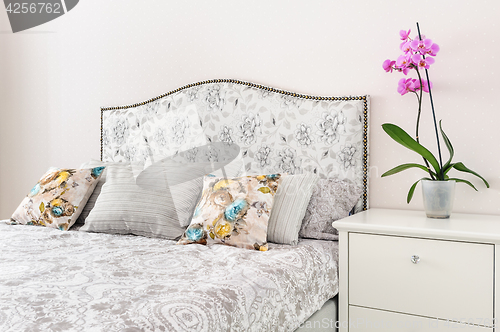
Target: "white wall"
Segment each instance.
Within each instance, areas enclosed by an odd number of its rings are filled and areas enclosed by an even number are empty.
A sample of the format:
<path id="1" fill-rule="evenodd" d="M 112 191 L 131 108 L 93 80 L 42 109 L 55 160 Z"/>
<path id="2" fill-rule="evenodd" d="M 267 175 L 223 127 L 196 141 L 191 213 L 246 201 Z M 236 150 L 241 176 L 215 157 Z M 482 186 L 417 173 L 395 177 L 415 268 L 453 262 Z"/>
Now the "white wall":
<path id="1" fill-rule="evenodd" d="M 395 90 L 400 74 L 386 74 L 381 66 L 384 59 L 398 57 L 399 29 L 414 28 L 418 20 L 423 32 L 442 47 L 430 74 L 433 81 L 436 111 L 457 151 L 456 158 L 488 179 L 493 188 L 487 189 L 478 181 L 470 177 L 480 190 L 476 193 L 464 185 L 457 185 L 455 212 L 500 214 L 500 160 L 498 152 L 500 114 L 496 97 L 500 90 L 500 81 L 497 74 L 500 55 L 499 32 L 500 1 L 387 1 L 364 0 L 348 1 L 290 0 L 286 1 L 252 0 L 182 1 L 82 0 L 72 11 L 58 19 L 25 32 L 12 35 L 5 10 L 0 9 L 0 217 L 7 219 L 48 166 L 74 167 L 91 158 L 99 158 L 100 107 L 141 101 L 186 84 L 212 78 L 236 78 L 302 93 L 317 95 L 368 94 L 372 96 L 370 145 L 372 173 L 370 183 L 372 207 L 421 209 L 420 188 L 410 206 L 406 204 L 406 193 L 410 185 L 424 174 L 416 170 L 381 179 L 381 173 L 400 163 L 421 161 L 416 156 L 393 142 L 381 129 L 381 123 L 394 122 L 413 133 L 416 114 L 416 99 L 411 95 L 400 97 Z M 421 131 L 422 141 L 435 151 L 428 104 L 426 100 Z"/>

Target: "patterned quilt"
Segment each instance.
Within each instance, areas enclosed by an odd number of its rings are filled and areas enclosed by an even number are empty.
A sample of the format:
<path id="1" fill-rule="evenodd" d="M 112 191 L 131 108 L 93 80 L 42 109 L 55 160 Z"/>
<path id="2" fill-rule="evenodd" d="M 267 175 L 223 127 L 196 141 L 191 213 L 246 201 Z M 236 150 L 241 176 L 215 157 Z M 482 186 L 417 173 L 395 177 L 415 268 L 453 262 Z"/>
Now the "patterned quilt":
<path id="1" fill-rule="evenodd" d="M 127 331 L 293 331 L 338 291 L 338 275 L 337 271 L 338 249 L 337 241 L 301 240 L 298 246 L 270 245 L 270 251 L 262 252 L 219 245 L 177 245 L 172 241 L 134 236 L 112 235 L 71 231 L 65 232 L 49 228 L 30 226 L 10 226 L 0 222 L 0 331 Z"/>

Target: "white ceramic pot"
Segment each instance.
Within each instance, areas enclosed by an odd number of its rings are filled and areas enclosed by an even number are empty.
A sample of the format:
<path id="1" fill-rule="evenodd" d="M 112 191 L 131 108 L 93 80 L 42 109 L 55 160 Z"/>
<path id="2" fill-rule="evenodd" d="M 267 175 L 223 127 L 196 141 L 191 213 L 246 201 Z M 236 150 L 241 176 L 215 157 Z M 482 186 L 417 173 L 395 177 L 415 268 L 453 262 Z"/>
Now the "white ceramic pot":
<path id="1" fill-rule="evenodd" d="M 456 182 L 454 181 L 440 181 L 422 180 L 423 203 L 428 218 L 448 218 L 450 217 L 453 206 Z"/>

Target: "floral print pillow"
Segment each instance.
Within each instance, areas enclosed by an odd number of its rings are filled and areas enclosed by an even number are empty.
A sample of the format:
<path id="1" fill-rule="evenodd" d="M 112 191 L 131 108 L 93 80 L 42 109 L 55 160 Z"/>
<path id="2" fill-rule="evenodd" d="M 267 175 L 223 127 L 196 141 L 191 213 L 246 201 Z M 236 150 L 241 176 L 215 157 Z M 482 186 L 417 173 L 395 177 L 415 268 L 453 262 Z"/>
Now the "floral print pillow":
<path id="1" fill-rule="evenodd" d="M 268 222 L 275 195 L 283 175 L 277 174 L 267 175 L 250 176 L 235 178 L 222 178 L 209 175 L 205 176 L 202 195 L 195 209 L 191 223 L 177 244 L 187 244 L 196 243 L 200 244 L 219 243 L 238 247 L 263 251 L 267 251 L 267 232 Z"/>
<path id="2" fill-rule="evenodd" d="M 95 187 L 101 174 L 105 167 L 96 167 L 87 169 L 50 169 L 37 183 L 23 200 L 14 213 L 11 218 L 11 224 L 37 225 L 67 230 L 74 224 Z"/>

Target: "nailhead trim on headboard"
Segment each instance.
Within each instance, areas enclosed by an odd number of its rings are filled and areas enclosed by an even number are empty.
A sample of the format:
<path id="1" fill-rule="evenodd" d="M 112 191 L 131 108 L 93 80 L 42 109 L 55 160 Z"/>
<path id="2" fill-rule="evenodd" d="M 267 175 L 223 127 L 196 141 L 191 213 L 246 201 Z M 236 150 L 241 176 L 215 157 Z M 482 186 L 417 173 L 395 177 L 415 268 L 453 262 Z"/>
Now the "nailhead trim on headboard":
<path id="1" fill-rule="evenodd" d="M 331 97 L 304 95 L 306 94 L 300 94 L 265 86 L 263 85 L 232 79 L 213 79 L 189 84 L 142 102 L 134 104 L 110 107 L 101 107 L 101 136 L 100 143 L 101 161 L 103 158 L 103 112 L 105 111 L 132 108 L 144 105 L 191 87 L 207 84 L 218 83 L 230 83 L 243 85 L 267 91 L 295 97 L 299 98 L 317 100 L 337 101 L 360 100 L 364 100 L 363 123 L 363 210 L 367 210 L 368 188 L 368 105 L 366 96 Z"/>

